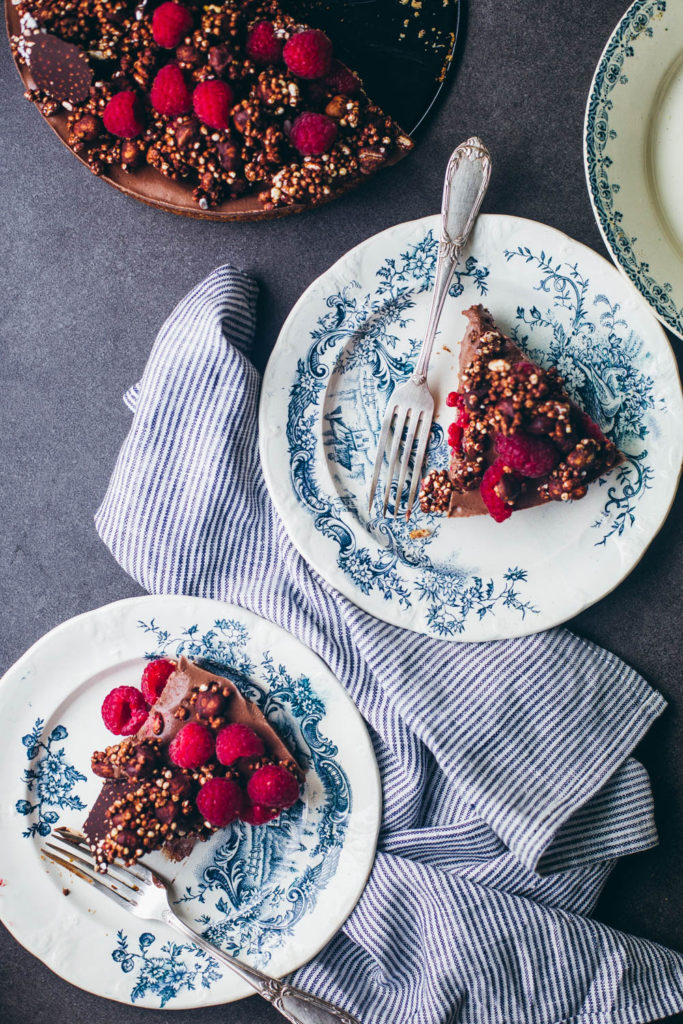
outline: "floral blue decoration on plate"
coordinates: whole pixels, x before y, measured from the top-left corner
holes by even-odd
[[[86,805],[74,791],[77,784],[86,781],[86,777],[66,761],[64,746],[55,749],[56,744],[68,738],[68,730],[62,725],[55,726],[43,741],[44,721],[38,717],[29,733],[22,737],[22,743],[26,749],[26,755],[30,762],[30,767],[24,770],[23,779],[30,797],[16,801],[15,808],[18,813],[33,818],[22,833],[25,838],[31,838],[37,834],[44,838],[50,834],[53,826],[59,822],[59,810],[84,810]]]
[[[175,904],[180,916],[222,949],[278,977],[305,963],[333,936],[357,901],[372,865],[381,813],[381,791],[373,749],[363,721],[343,689],[321,661],[290,634],[244,610],[198,598],[146,597],[119,602],[69,621],[45,636],[7,673],[0,688],[0,707],[9,740],[1,754],[6,778],[16,780],[1,799],[0,810],[6,823],[0,915],[18,940],[64,978],[97,994],[147,1007],[189,1008],[225,1002],[248,995],[251,990],[215,961],[159,925],[150,931],[105,898],[40,857],[40,843],[58,823],[79,829],[101,784],[89,769],[91,751],[112,741],[100,718],[103,697],[117,684],[138,684],[146,658],[184,654],[233,679],[246,696],[257,703],[297,754],[306,774],[301,800],[277,819],[257,828],[238,822],[196,846],[190,856],[176,865],[157,852],[146,860],[173,884]]]
[[[637,0],[628,9],[608,41],[596,69],[587,104],[584,134],[584,158],[589,191],[598,225],[615,262],[638,289],[664,324],[683,339],[683,191],[680,184],[680,169],[683,158],[683,8],[678,0]]]
[[[369,516],[367,498],[381,420],[391,391],[410,375],[425,327],[436,258],[436,217],[399,225],[360,244],[309,287],[286,321],[265,375],[260,414],[261,455],[270,492],[296,546],[320,574],[348,598],[376,617],[429,635],[452,640],[490,640],[533,632],[566,620],[611,590],[633,566],[661,525],[675,493],[681,458],[681,393],[670,346],[638,296],[603,258],[551,228],[518,218],[488,215],[480,216],[450,291],[429,375],[437,409],[427,456],[427,469],[448,464],[446,430],[452,416],[444,401],[456,385],[459,341],[466,325],[461,311],[481,301],[530,356],[544,365],[557,365],[573,396],[626,453],[625,463],[591,487],[586,498],[569,506],[556,503],[516,514],[503,525],[485,516],[451,520],[414,509],[410,520],[381,516],[379,491]]]

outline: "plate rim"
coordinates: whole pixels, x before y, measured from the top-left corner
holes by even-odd
[[[169,594],[140,594],[116,600],[79,613],[59,623],[34,641],[26,650],[0,677],[0,688],[11,682],[11,677],[22,670],[35,651],[69,628],[73,627],[97,613],[124,607],[161,601],[180,604],[187,602],[218,606],[226,613],[235,610],[257,620],[276,631],[283,632],[297,644],[303,646],[311,657],[319,662],[327,674],[336,683],[339,695],[345,702],[349,711],[360,724],[367,739],[372,784],[376,791],[374,831],[369,848],[367,868],[359,878],[352,897],[344,901],[345,910],[344,916],[335,927],[299,965],[270,975],[275,978],[281,978],[301,969],[311,962],[342,928],[356,907],[364,891],[376,861],[377,848],[383,815],[383,787],[379,767],[367,724],[355,702],[330,666],[305,642],[279,625],[251,610],[236,604],[199,595]],[[68,977],[31,948],[15,931],[14,924],[1,913],[0,921],[17,943],[55,975],[73,987],[103,999],[129,1006],[135,1006],[130,999],[101,993]],[[255,992],[247,991],[240,995],[239,991],[226,998],[224,994],[187,1006],[171,1002],[162,1007],[157,1005],[135,1007],[141,1010],[188,1012],[219,1005],[227,1005],[252,996]],[[130,915],[131,921],[139,921]]]
[[[669,315],[662,310],[660,301],[656,297],[646,294],[639,283],[639,273],[643,268],[643,260],[634,256],[632,266],[625,262],[620,249],[613,241],[609,218],[593,184],[595,173],[595,161],[588,150],[595,137],[595,116],[597,112],[596,104],[600,93],[599,81],[603,78],[607,63],[608,52],[619,32],[628,26],[636,13],[646,4],[653,0],[634,0],[618,21],[609,36],[602,50],[591,79],[584,115],[583,132],[583,156],[584,174],[592,210],[604,244],[612,260],[613,264],[643,299],[659,322],[677,337],[683,341],[683,327],[672,321]]]
[[[531,620],[523,619],[520,628],[513,633],[498,628],[485,638],[472,638],[463,633],[437,638],[426,630],[398,623],[387,615],[382,616],[360,603],[363,595],[343,573],[331,580],[325,558],[313,557],[291,530],[281,494],[267,456],[266,438],[268,434],[265,396],[273,374],[279,346],[321,279],[335,273],[361,250],[397,230],[413,228],[420,224],[438,220],[438,213],[423,216],[394,224],[366,238],[347,251],[310,283],[293,306],[282,325],[264,372],[259,400],[258,420],[260,460],[269,494],[291,541],[301,556],[332,588],[350,601],[353,605],[380,622],[384,622],[415,634],[450,643],[485,643],[532,635],[562,625],[576,617],[613,592],[637,567],[666,522],[678,492],[683,464],[679,464],[671,494],[643,548],[626,570],[619,570],[618,579],[589,599],[585,600],[568,616],[549,611],[547,622],[535,628]],[[598,260],[611,272],[619,270],[605,256],[553,226],[533,219],[511,214],[491,212],[478,215],[488,221],[503,221],[521,226],[529,224],[555,235],[559,241],[577,248]],[[651,320],[653,330],[658,330],[674,369],[673,381],[677,388],[679,401],[683,409],[683,391],[675,353],[665,330],[640,292],[629,283],[634,301],[638,303]],[[286,475],[288,494],[292,492],[288,463]],[[301,508],[297,499],[296,508]],[[289,378],[285,386],[290,387]]]

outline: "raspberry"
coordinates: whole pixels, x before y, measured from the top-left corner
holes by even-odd
[[[328,74],[332,67],[332,44],[330,40],[322,31],[314,29],[307,29],[290,37],[285,44],[283,50],[283,55],[286,65],[293,74],[303,79],[314,79],[321,78]]]
[[[199,791],[196,800],[197,807],[204,820],[214,827],[221,828],[227,826],[239,816],[244,806],[244,794],[239,784],[232,780],[219,777],[215,777],[206,781]]]
[[[192,104],[192,98],[181,69],[175,64],[168,64],[160,69],[153,81],[150,93],[150,100],[155,110],[163,115],[170,117],[177,117],[187,112]]]
[[[219,130],[226,130],[230,124],[230,109],[233,103],[234,96],[232,88],[223,80],[211,79],[197,84],[192,97],[192,101],[195,112],[201,121],[210,127]]]
[[[456,392],[450,392],[447,396],[446,401],[446,405],[449,407],[461,407],[462,397]]]
[[[299,785],[297,780],[291,772],[279,765],[270,764],[259,768],[249,780],[247,790],[250,800],[255,804],[259,804],[271,808],[288,808],[297,801],[299,794]]]
[[[219,731],[216,741],[216,751],[218,760],[225,765],[230,765],[240,758],[245,757],[261,757],[264,753],[264,746],[260,737],[248,726],[238,723],[232,723]]]
[[[303,155],[321,155],[331,148],[337,136],[337,127],[334,121],[322,113],[304,112],[293,123],[290,134],[290,143]]]
[[[101,710],[103,720],[106,727],[114,734],[128,736],[135,734],[147,720],[148,708],[141,691],[132,686],[119,686],[112,690],[104,699]]]
[[[461,451],[462,445],[462,440],[464,431],[462,427],[457,421],[449,425],[448,432],[448,440],[449,446],[457,452]]]
[[[264,20],[258,22],[251,28],[246,41],[246,53],[255,63],[262,64],[277,63],[282,55],[282,42],[277,36],[272,22]]]
[[[540,478],[551,472],[560,460],[560,455],[553,443],[544,438],[532,436],[523,432],[518,432],[508,435],[499,434],[496,439],[495,447],[497,453],[508,467],[526,478]]]
[[[152,19],[152,32],[155,42],[163,48],[172,49],[176,48],[190,31],[193,23],[192,13],[185,7],[170,0],[161,4],[154,12]]]
[[[172,762],[182,768],[195,769],[207,762],[214,755],[215,747],[213,735],[208,728],[198,723],[189,723],[183,726],[169,745],[169,757]]]
[[[504,473],[504,462],[498,458],[484,473],[480,488],[480,493],[489,512],[496,522],[503,522],[511,516],[512,509],[496,492],[495,487],[500,481]]]
[[[141,682],[141,689],[144,698],[149,705],[153,705],[159,698],[169,677],[176,667],[175,663],[168,659],[158,658],[148,663],[143,672]]]
[[[332,63],[330,72],[326,75],[324,80],[326,85],[337,94],[341,94],[347,96],[354,96],[360,91],[361,83],[357,76],[346,67],[335,59]]]
[[[103,120],[106,130],[117,137],[126,138],[132,138],[140,134],[145,126],[143,114],[138,94],[130,89],[114,94],[105,107],[103,114]]]
[[[262,825],[278,816],[280,812],[280,808],[270,808],[257,804],[253,804],[247,801],[240,815],[241,820],[251,825],[256,826]]]

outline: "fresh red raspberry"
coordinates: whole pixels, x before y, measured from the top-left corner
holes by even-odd
[[[159,70],[153,81],[150,93],[151,104],[158,113],[169,117],[177,117],[187,112],[192,104],[192,97],[181,69],[175,64],[168,64]]]
[[[322,31],[315,29],[307,29],[290,37],[285,44],[283,50],[284,61],[291,72],[298,77],[305,79],[313,79],[322,78],[330,72],[332,65],[332,44],[330,40]]]
[[[101,710],[103,720],[106,727],[114,734],[127,736],[135,734],[147,720],[148,708],[141,691],[132,686],[119,686],[112,690],[104,699]]]
[[[182,768],[195,769],[206,763],[213,755],[215,751],[215,745],[213,735],[207,727],[198,723],[191,722],[183,726],[169,745],[169,757],[172,762]]]
[[[280,808],[269,808],[262,805],[256,804],[246,801],[240,816],[241,820],[253,826],[258,826],[264,824],[278,816],[280,812]]]
[[[227,766],[232,764],[240,758],[245,757],[260,757],[265,753],[264,745],[260,737],[249,727],[240,723],[232,723],[221,729],[217,736],[216,743],[216,750],[218,761]]]
[[[462,441],[464,430],[457,421],[449,425],[448,432],[448,441],[449,445],[453,450],[458,452],[461,451],[462,445]]]
[[[125,90],[113,95],[107,104],[102,115],[106,130],[117,137],[126,138],[132,138],[138,135],[144,130],[145,124],[141,103],[137,93],[132,90]]]
[[[454,423],[463,428],[468,426],[470,418],[469,412],[466,408],[463,395],[457,392],[452,392],[447,395],[446,404],[449,407],[458,409],[459,413]]]
[[[168,679],[177,666],[173,661],[163,658],[158,658],[149,662],[143,672],[141,680],[141,688],[143,696],[148,704],[152,705],[159,699]]]
[[[325,76],[324,83],[336,94],[341,94],[347,96],[353,96],[357,94],[361,87],[361,83],[358,77],[339,61],[333,60],[330,72]]]
[[[219,130],[226,130],[230,125],[230,111],[234,98],[233,90],[228,83],[217,79],[211,79],[200,83],[196,86],[192,98],[194,110],[201,121],[210,127]]]
[[[480,492],[489,513],[496,522],[502,522],[508,519],[512,513],[512,508],[496,493],[495,488],[503,476],[505,464],[498,458],[484,473],[480,488]]]
[[[540,478],[551,472],[560,460],[561,456],[557,449],[548,439],[532,436],[523,432],[518,432],[508,435],[499,434],[496,439],[495,447],[497,453],[508,467],[526,478]]]
[[[247,792],[252,803],[263,805],[270,808],[288,808],[297,801],[299,794],[299,783],[293,774],[285,768],[279,765],[269,764],[258,769],[248,781]]]
[[[169,49],[175,49],[190,31],[193,24],[193,17],[191,12],[185,7],[170,0],[161,4],[154,12],[152,19],[152,32],[154,40],[159,46]]]
[[[204,820],[214,827],[221,828],[226,826],[236,819],[241,814],[244,804],[244,792],[236,781],[220,777],[215,777],[206,781],[199,791],[196,800],[196,805]]]
[[[337,136],[337,126],[333,120],[323,114],[312,112],[304,112],[297,117],[292,126],[290,134],[290,143],[303,155],[321,155],[331,148]]]
[[[249,31],[246,42],[246,51],[251,60],[259,64],[267,64],[276,63],[281,59],[283,45],[282,40],[277,37],[273,23],[269,21],[264,20],[256,23]]]

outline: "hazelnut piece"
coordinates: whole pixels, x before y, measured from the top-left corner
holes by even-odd
[[[102,126],[100,119],[92,114],[85,114],[71,127],[71,133],[74,139],[85,142],[91,142],[98,138],[100,134]]]
[[[228,46],[222,45],[212,46],[209,50],[208,59],[211,66],[218,75],[222,75],[230,63],[231,55]]]
[[[221,693],[213,692],[205,692],[198,694],[195,706],[196,711],[199,716],[204,719],[210,719],[218,716],[225,710],[226,700]]]

